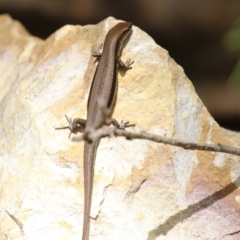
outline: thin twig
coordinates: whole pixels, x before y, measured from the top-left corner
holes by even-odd
[[[190,150],[200,150],[205,151],[220,152],[227,153],[240,156],[240,149],[238,148],[227,146],[219,143],[217,144],[210,144],[194,143],[181,140],[179,140],[158,135],[145,132],[130,132],[123,130],[118,129],[114,127],[113,128],[109,128],[109,127],[104,126],[96,130],[94,130],[84,131],[80,138],[76,138],[72,139],[75,141],[79,141],[83,140],[91,142],[99,138],[109,137],[116,136],[120,136],[124,137],[129,140],[138,139],[142,139],[149,140],[154,142],[166,144]]]

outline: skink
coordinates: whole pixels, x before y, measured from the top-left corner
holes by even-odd
[[[129,36],[133,24],[129,22],[121,22],[109,30],[104,42],[102,54],[99,52],[95,52],[92,56],[100,58],[100,59],[93,78],[88,100],[87,109],[87,121],[76,117],[73,121],[68,119],[69,126],[57,129],[70,128],[70,134],[78,131],[81,126],[85,126],[85,131],[92,129],[96,129],[100,127],[104,124],[110,125],[111,123],[120,128],[126,128],[134,125],[126,123],[121,125],[112,117],[110,122],[106,123],[106,116],[104,112],[110,113],[113,107],[117,88],[117,67],[121,67],[127,69],[131,68],[132,63],[130,59],[125,63],[121,62],[120,56],[125,39]],[[91,143],[85,142],[84,147],[84,214],[83,227],[82,240],[89,240],[90,222],[90,215],[92,194],[94,174],[94,169],[96,153],[99,142],[99,138]]]

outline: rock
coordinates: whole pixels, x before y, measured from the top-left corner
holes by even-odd
[[[85,118],[88,93],[96,66],[95,60],[91,55],[103,41],[108,30],[119,21],[110,17],[96,25],[78,26],[64,26],[44,41],[30,35],[21,24],[6,15],[0,15],[0,50],[1,88],[0,163],[1,175],[0,182],[1,202],[0,239],[55,239],[62,240],[81,239],[83,215],[83,142],[75,142],[68,138],[69,130],[56,131],[55,127],[67,126],[65,115],[72,118],[78,117]],[[144,140],[135,140],[129,141],[123,138],[106,138],[101,140],[97,153],[91,217],[90,239],[146,240],[165,239],[240,239],[240,193],[239,188],[240,158],[229,154],[187,150]],[[117,101],[113,116],[120,120],[128,120],[137,126],[127,131],[144,131],[198,143],[219,143],[235,147],[240,146],[240,135],[221,128],[213,119],[197,95],[191,83],[187,78],[182,68],[170,58],[168,52],[159,46],[145,33],[137,27],[133,27],[133,33],[122,54],[123,61],[130,58],[134,61],[133,68],[126,72],[120,71]]]

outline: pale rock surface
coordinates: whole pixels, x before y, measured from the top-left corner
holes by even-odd
[[[103,41],[108,30],[119,21],[109,18],[95,26],[64,26],[45,41],[31,36],[20,23],[11,19],[8,15],[0,15],[0,90],[1,96],[0,109],[1,113],[0,138],[0,195],[0,239],[29,240],[57,239],[62,240],[81,240],[83,215],[83,142],[74,142],[68,139],[69,130],[56,131],[54,128],[67,125],[65,114],[72,118],[79,117],[85,118],[88,93],[96,65],[95,60],[91,55]],[[240,239],[240,193],[239,188],[240,158],[229,154],[187,150],[143,140],[128,141],[123,138],[102,139],[98,151],[96,160],[90,240],[155,240]],[[137,126],[129,131],[146,130],[150,132],[193,142],[210,143],[219,143],[240,148],[240,135],[219,127],[198,97],[191,83],[185,75],[183,69],[170,58],[168,52],[160,47],[145,33],[137,27],[133,27],[133,33],[122,54],[123,61],[130,58],[134,61],[133,69],[119,73],[119,86],[116,106],[113,116],[117,119],[129,120]]]

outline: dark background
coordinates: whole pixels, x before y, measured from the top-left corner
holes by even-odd
[[[20,21],[27,29],[31,34],[44,39],[61,27],[67,24],[80,25],[91,24],[95,24],[110,16],[114,17],[121,20],[130,21],[153,37],[158,44],[169,51],[171,57],[184,68],[186,74],[193,83],[197,92],[209,111],[219,124],[224,127],[233,130],[240,131],[240,86],[231,85],[228,80],[240,55],[239,51],[232,51],[227,48],[222,39],[240,14],[240,0],[198,0],[130,0],[126,1],[114,0],[16,0],[1,0],[0,5],[0,14],[7,13],[13,18]]]

